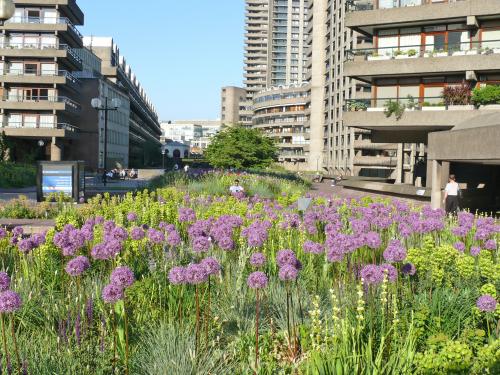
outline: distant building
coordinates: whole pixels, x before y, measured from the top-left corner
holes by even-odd
[[[183,143],[169,139],[166,139],[165,143],[162,145],[162,149],[165,153],[165,157],[170,158],[178,159],[185,158],[189,157],[190,151],[190,147]]]
[[[171,122],[161,122],[162,132],[162,140],[166,140],[170,139],[179,142],[183,143],[191,147],[191,152],[197,154],[202,154],[204,149],[210,144],[211,138],[217,134],[222,128],[220,120],[179,120]]]

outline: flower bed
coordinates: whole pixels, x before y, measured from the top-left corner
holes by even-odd
[[[316,198],[307,213],[298,212],[296,200],[304,191],[283,181],[277,185],[289,191],[271,198],[213,195],[170,187],[120,198],[105,196],[93,198],[83,210],[63,212],[57,219],[57,227],[44,235],[24,238],[19,228],[9,233],[0,231],[1,266],[8,274],[0,274],[0,305],[6,336],[3,365],[33,373],[228,374],[260,373],[339,374],[452,374],[498,373],[500,362],[499,316],[500,266],[498,259],[499,224],[493,219],[460,212],[458,218],[446,218],[443,211],[411,207],[402,202]],[[224,186],[235,176],[218,176]],[[244,185],[256,177],[240,176]]]

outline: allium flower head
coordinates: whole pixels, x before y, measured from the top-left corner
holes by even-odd
[[[123,299],[124,297],[124,292],[123,288],[115,284],[112,283],[105,286],[102,291],[102,297],[105,303],[115,303]]]
[[[187,266],[185,273],[185,277],[187,282],[194,285],[202,283],[206,281],[208,277],[208,275],[204,267],[198,264],[191,264]]]
[[[2,239],[6,237],[7,237],[7,232],[4,228],[0,227],[0,239]]]
[[[181,239],[180,234],[175,230],[171,230],[173,231],[170,231],[167,238],[167,242],[170,246],[175,247],[181,244]]]
[[[249,263],[254,267],[259,267],[263,266],[266,262],[266,258],[264,254],[259,252],[255,253],[253,253],[250,257]]]
[[[283,250],[281,250],[277,252],[276,258],[276,262],[277,264],[280,268],[285,266],[286,265],[291,265],[295,267],[297,260],[295,253],[291,250],[287,249]]]
[[[70,274],[69,275],[74,277],[79,276],[84,272],[90,267],[90,263],[88,259],[84,256],[78,256],[68,262],[65,268],[66,273]]]
[[[481,248],[478,246],[472,246],[470,249],[470,255],[474,256],[474,257],[479,255],[481,251]]]
[[[383,252],[383,256],[386,261],[391,262],[399,262],[403,261],[406,257],[407,255],[406,251],[404,247],[399,240],[391,240],[385,251]]]
[[[496,250],[497,246],[497,244],[495,240],[494,239],[490,239],[486,241],[485,240],[484,247],[485,249],[490,250]]]
[[[8,274],[4,272],[0,272],[0,293],[3,292],[4,292],[10,288],[11,279],[10,278]]]
[[[266,287],[268,283],[268,279],[265,273],[258,271],[257,271],[250,274],[247,279],[247,284],[250,288],[255,289],[261,289]]]
[[[193,251],[197,253],[204,252],[208,251],[210,249],[211,243],[208,237],[206,237],[201,236],[193,239],[192,244]]]
[[[496,310],[497,302],[495,298],[490,295],[486,294],[478,298],[477,302],[476,300],[476,305],[479,310],[485,312],[492,312]]]
[[[127,220],[131,222],[138,220],[136,219],[138,218],[136,213],[135,212],[131,212],[127,214]]]
[[[365,242],[368,247],[372,249],[377,249],[381,246],[382,242],[380,237],[378,233],[376,232],[368,232],[364,237]]]
[[[145,233],[143,229],[140,227],[134,227],[131,229],[130,236],[133,240],[141,240],[145,237]]]
[[[380,267],[382,274],[386,273],[387,275],[388,280],[391,282],[395,282],[397,278],[398,274],[397,269],[391,264],[381,264]]]
[[[124,266],[121,266],[114,269],[110,277],[111,283],[118,286],[122,288],[126,288],[131,286],[134,283],[135,279],[134,273],[128,267]]]
[[[298,271],[296,267],[295,269],[295,266],[289,264],[285,264],[284,266],[279,269],[279,273],[278,275],[281,281],[291,281],[295,280],[298,276]]]
[[[21,299],[19,295],[13,291],[9,290],[8,290],[1,293],[0,294],[0,313],[12,313],[16,311],[21,307],[22,303]]]
[[[415,275],[416,271],[416,267],[411,263],[407,263],[402,266],[401,271],[403,274],[412,276]]]
[[[304,253],[316,254],[316,255],[324,253],[324,247],[321,243],[317,243],[309,240],[306,240],[304,243],[303,247]]]
[[[152,228],[148,230],[147,234],[150,241],[155,244],[160,244],[164,242],[165,240],[165,236],[163,232],[155,229],[153,229]]]
[[[24,233],[23,227],[17,226],[12,229],[12,234],[14,237],[18,237],[23,235]]]
[[[380,267],[376,265],[372,264],[368,264],[370,265],[365,265],[361,270],[360,275],[362,279],[363,279],[365,284],[378,284],[382,282],[383,280],[383,273]]]
[[[174,267],[169,271],[168,278],[170,282],[170,283],[176,285],[183,284],[186,280],[185,273],[186,275],[186,270],[184,267],[176,266],[178,267]]]
[[[18,244],[18,248],[22,253],[26,254],[33,250],[35,246],[31,238],[26,238],[28,239],[23,239],[19,240]]]
[[[466,248],[464,243],[460,241],[456,242],[455,242],[453,246],[456,250],[462,253],[465,251],[465,247]]]
[[[200,262],[200,265],[205,268],[205,272],[206,271],[208,275],[215,275],[219,273],[221,269],[220,263],[214,258],[212,257],[207,257]]]

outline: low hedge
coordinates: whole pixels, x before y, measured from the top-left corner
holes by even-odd
[[[36,176],[37,170],[35,166],[31,165],[20,164],[5,162],[0,162],[0,188],[18,188],[34,186],[36,185]]]

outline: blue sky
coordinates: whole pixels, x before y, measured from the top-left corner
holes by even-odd
[[[243,0],[89,0],[77,0],[85,15],[85,26],[80,29],[84,35],[105,36],[112,36],[154,103],[162,120],[195,119],[214,119],[220,117],[220,87],[227,85],[241,85],[243,60],[244,6]]]

